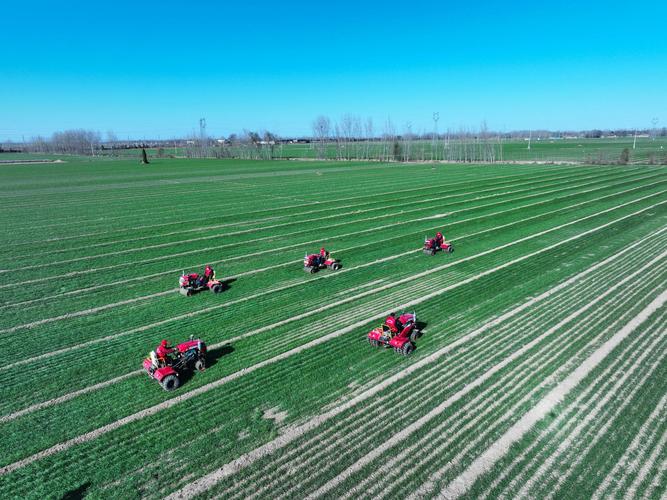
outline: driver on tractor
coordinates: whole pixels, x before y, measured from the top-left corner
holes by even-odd
[[[176,351],[176,349],[168,344],[167,340],[163,339],[159,345],[155,350],[158,362],[163,366],[165,366],[173,359],[173,355]]]
[[[437,232],[435,238],[435,242],[437,247],[441,247],[445,240],[443,235],[441,232]]]
[[[210,281],[215,280],[215,272],[210,265],[206,265],[204,273],[198,277],[196,285],[199,286],[204,286],[210,282]]]
[[[328,250],[327,252],[323,246],[320,250],[319,255],[319,265],[323,265],[325,261],[329,258],[329,254]]]
[[[395,313],[391,313],[385,320],[385,324],[389,329],[392,335],[393,336],[401,330],[402,326],[397,318]]]

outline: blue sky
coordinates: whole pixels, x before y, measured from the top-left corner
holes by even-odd
[[[200,117],[206,117],[210,135],[225,135],[245,129],[268,129],[284,136],[310,133],[310,122],[321,113],[335,120],[347,113],[373,118],[378,132],[389,116],[399,132],[409,122],[415,132],[432,129],[432,111],[440,111],[439,129],[477,128],[484,119],[492,130],[650,127],[653,116],[660,119],[659,126],[667,126],[667,2],[489,2],[248,2],[40,2],[6,0],[0,32],[0,140],[15,139],[70,128],[89,128],[101,131],[113,130],[120,138],[171,138],[193,132]]]

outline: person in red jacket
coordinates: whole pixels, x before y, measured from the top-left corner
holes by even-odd
[[[329,252],[324,249],[326,248],[322,247],[320,250],[319,255],[319,264],[322,265],[327,260],[329,256]]]
[[[204,275],[207,284],[210,281],[215,280],[215,272],[213,268],[209,265],[207,265],[205,269]]]
[[[436,238],[436,243],[437,247],[440,247],[444,242],[444,237],[442,233],[441,232],[437,232],[436,235],[435,240]]]
[[[171,355],[177,350],[173,347],[169,346],[168,341],[163,339],[155,351],[159,361],[164,365],[166,365]]]
[[[395,334],[399,332],[401,326],[399,321],[396,317],[395,313],[391,313],[385,320],[385,326],[386,324],[389,328],[392,334]]]

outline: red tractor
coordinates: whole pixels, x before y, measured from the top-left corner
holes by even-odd
[[[435,255],[439,251],[443,251],[446,253],[451,253],[455,250],[451,243],[445,241],[443,237],[438,238],[437,236],[433,238],[425,238],[423,249],[423,253],[430,255]]]
[[[166,391],[174,390],[180,386],[180,381],[179,374],[188,371],[196,370],[201,371],[205,371],[206,345],[201,339],[193,339],[192,337],[187,341],[177,345],[172,353],[164,358],[159,358],[155,351],[151,351],[148,356],[143,362],[143,367],[151,378],[155,379]]]
[[[207,289],[214,293],[219,293],[223,291],[223,283],[216,279],[206,280],[203,275],[196,273],[189,274],[182,274],[179,280],[179,292],[185,296],[190,296],[196,293]]]
[[[408,356],[414,351],[416,340],[421,334],[416,321],[416,313],[403,313],[397,319],[393,312],[381,326],[375,328],[368,333],[368,341],[374,347],[392,347],[396,353]]]
[[[339,260],[331,258],[327,252],[326,256],[315,254],[305,255],[304,260],[304,271],[312,274],[322,269],[338,270],[342,267]]]

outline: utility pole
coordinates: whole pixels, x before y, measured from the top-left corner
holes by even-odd
[[[633,148],[631,149],[635,150],[636,148],[636,142],[637,134],[637,130],[635,129],[633,144]]]
[[[659,121],[660,120],[656,117],[653,117],[651,121],[653,126],[652,133],[652,139],[654,142],[657,134],[657,125]]]
[[[204,118],[200,118],[199,122],[200,134],[200,156],[204,158],[206,150],[205,144],[206,136],[206,119]]]
[[[532,130],[530,130],[529,133],[528,147],[527,148],[529,151],[531,148],[532,132]]]
[[[437,147],[438,129],[437,125],[439,118],[439,112],[433,112],[434,129],[433,144],[433,156],[432,154],[433,159],[437,161]]]

